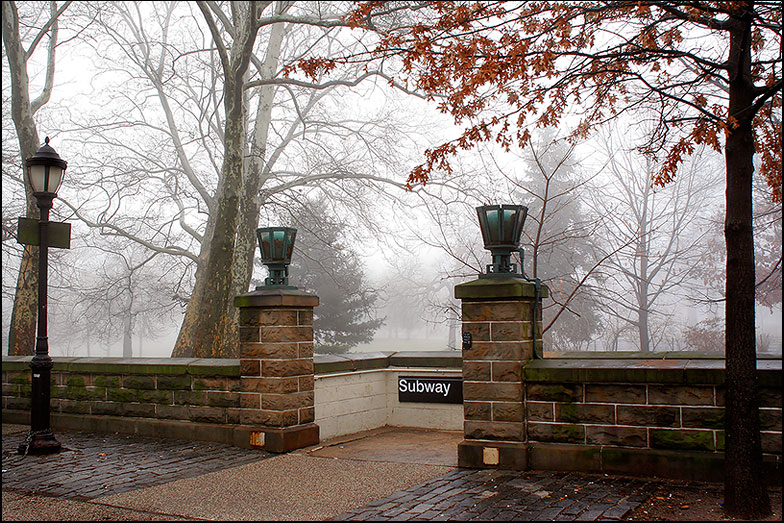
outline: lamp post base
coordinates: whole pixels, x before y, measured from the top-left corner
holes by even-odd
[[[18,448],[18,454],[35,455],[44,455],[56,453],[62,451],[62,446],[56,439],[51,430],[43,430],[29,433],[25,441]]]

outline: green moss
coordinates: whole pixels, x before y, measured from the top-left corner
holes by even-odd
[[[138,393],[139,402],[145,403],[172,404],[173,394],[169,391],[151,390],[140,390]]]
[[[124,403],[127,402],[134,402],[138,401],[138,389],[129,389],[111,388],[107,390],[107,398],[109,401],[120,402]]]
[[[68,375],[66,379],[66,386],[71,387],[85,387],[85,377],[81,375]]]
[[[116,376],[109,376],[99,375],[94,377],[93,384],[97,387],[115,388],[119,388],[120,384],[120,378]]]
[[[651,439],[651,444],[652,448],[671,449],[694,450],[714,450],[713,434],[712,431],[673,430],[659,429],[653,429],[650,431]]]
[[[191,390],[191,376],[158,376],[158,390]]]
[[[123,379],[123,384],[124,388],[133,389],[141,389],[150,390],[155,389],[155,380],[153,376],[146,376],[137,375],[133,376],[125,376]]]

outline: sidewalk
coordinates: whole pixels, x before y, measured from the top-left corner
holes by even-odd
[[[456,469],[456,446],[462,437],[459,433],[386,428],[328,442],[283,455],[208,443],[120,435],[57,431],[55,435],[67,450],[51,456],[19,456],[15,450],[27,432],[25,425],[3,425],[2,520],[319,520],[469,520],[587,520],[620,519],[642,503],[658,486],[657,481],[568,473]]]

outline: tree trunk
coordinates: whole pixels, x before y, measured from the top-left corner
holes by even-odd
[[[172,355],[220,358],[233,357],[236,346],[226,336],[231,317],[226,313],[232,301],[232,279],[236,236],[240,207],[240,197],[243,187],[243,156],[245,140],[246,107],[243,96],[244,86],[243,80],[248,67],[258,28],[256,21],[256,2],[250,2],[243,13],[240,5],[231,5],[236,23],[233,43],[229,52],[224,45],[207,5],[199,1],[198,6],[202,11],[221,54],[221,61],[224,72],[224,88],[223,92],[225,115],[224,142],[224,155],[221,177],[213,211],[215,216],[213,233],[203,239],[210,244],[204,265],[197,273],[196,287],[186,310],[186,317]]]
[[[12,117],[17,134],[22,160],[31,156],[39,149],[40,142],[32,111],[29,94],[29,81],[26,66],[26,57],[19,33],[18,15],[14,2],[2,2],[3,39],[8,60],[11,79],[11,103]],[[38,247],[25,246],[20,266],[10,324],[8,355],[33,355],[36,336],[38,272]],[[26,216],[36,220],[40,217],[36,201],[28,184],[24,183],[26,199]]]
[[[751,53],[751,19],[753,7],[749,7],[735,19],[730,32],[729,77],[729,116],[736,119],[738,127],[730,130],[725,147],[726,171],[726,203],[725,236],[727,253],[725,350],[726,354],[726,400],[725,413],[726,435],[724,505],[727,514],[745,519],[757,519],[770,515],[770,503],[762,473],[761,440],[758,407],[758,391],[755,342],[755,275],[752,220],[752,188],[754,144],[751,108],[754,102],[753,85],[750,73]]]

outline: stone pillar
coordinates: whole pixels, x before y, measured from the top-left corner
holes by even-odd
[[[460,467],[479,468],[495,467],[521,470],[527,467],[523,367],[533,356],[533,318],[535,301],[535,284],[520,278],[481,278],[455,287],[455,297],[462,300],[463,350],[464,439],[458,446],[458,463]],[[541,306],[537,316],[537,353],[542,355],[541,322]],[[541,285],[539,301],[548,295],[548,288]],[[470,347],[465,341],[466,333],[471,335]]]
[[[236,297],[235,304],[240,310],[240,359],[241,373],[240,424],[259,427],[250,436],[250,444],[272,452],[285,452],[319,443],[319,427],[314,422],[313,309],[320,302],[317,296],[299,290],[287,289],[263,289]]]

